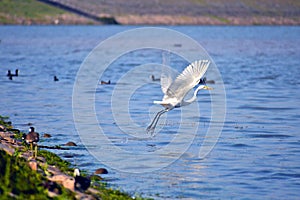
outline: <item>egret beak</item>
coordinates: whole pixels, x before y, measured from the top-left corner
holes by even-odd
[[[209,90],[213,90],[213,88],[211,87],[209,87],[205,85],[203,88],[204,89]]]

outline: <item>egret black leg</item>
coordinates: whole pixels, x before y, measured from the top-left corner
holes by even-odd
[[[159,119],[162,114],[164,114],[164,113],[169,111],[168,109],[164,109],[164,110],[159,111],[154,118],[151,123],[147,128],[146,131],[147,129],[147,133],[151,134],[152,137],[154,132],[154,131]]]

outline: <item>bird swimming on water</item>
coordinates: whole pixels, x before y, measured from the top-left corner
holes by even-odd
[[[207,80],[205,76],[204,78],[201,78],[199,84],[205,84],[206,86],[207,83],[211,84],[215,84],[215,81],[213,80]]]
[[[158,112],[154,118],[151,123],[147,128],[147,132],[153,135],[156,126],[159,119],[161,115],[173,109],[191,104],[193,102],[197,100],[197,93],[202,89],[209,90],[213,89],[204,84],[200,84],[194,92],[193,96],[189,100],[184,100],[184,98],[188,93],[191,90],[198,84],[203,82],[201,79],[207,70],[207,69],[211,61],[205,60],[200,60],[192,63],[183,70],[183,72],[176,77],[174,81],[170,74],[162,74],[161,79],[161,87],[164,94],[162,101],[155,101],[152,103],[163,105],[164,109]]]
[[[8,78],[10,76],[12,76],[11,70],[8,70],[7,74]]]
[[[39,133],[35,132],[35,131],[34,127],[30,127],[29,132],[27,135],[23,135],[23,139],[24,139],[26,143],[30,144],[30,148],[32,152],[33,148],[33,144],[35,147],[35,149],[33,157],[36,158],[37,156],[37,143],[39,140]]]
[[[154,77],[156,76],[152,75],[150,76],[152,81],[160,81],[160,78],[156,78]]]
[[[17,68],[15,71],[15,74],[12,74],[11,70],[8,70],[7,75],[8,77],[13,76],[18,76],[19,72],[18,74],[19,70]]]
[[[109,81],[105,82],[107,81],[101,81],[100,84],[102,85],[106,85],[111,84],[111,83],[110,79]]]
[[[53,78],[55,82],[60,80],[58,78],[57,76],[53,76],[55,77]]]
[[[10,69],[9,71],[8,69],[7,75],[9,78],[9,80],[13,80],[13,78],[11,77],[18,76],[18,74],[19,70],[17,68],[15,71],[15,74],[12,74]]]

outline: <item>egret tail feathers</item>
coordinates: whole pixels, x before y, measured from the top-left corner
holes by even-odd
[[[159,105],[166,104],[162,101],[153,101],[154,104],[161,104]]]

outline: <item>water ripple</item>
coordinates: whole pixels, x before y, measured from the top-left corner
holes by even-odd
[[[114,61],[98,80],[111,80],[111,85],[97,85],[96,91],[88,91],[95,95],[95,106],[99,124],[113,145],[132,152],[145,153],[153,153],[169,144],[176,134],[180,125],[193,128],[199,125],[197,133],[187,150],[176,161],[162,169],[150,173],[138,174],[123,173],[102,164],[91,155],[82,144],[74,126],[72,108],[72,93],[77,71],[87,55],[99,42],[116,33],[133,28],[126,26],[97,26],[93,27],[79,26],[0,26],[0,38],[4,41],[0,45],[0,68],[1,114],[10,116],[16,127],[25,131],[33,124],[41,134],[45,132],[52,134],[52,138],[40,140],[41,145],[55,146],[64,144],[70,140],[79,145],[65,150],[52,150],[73,164],[91,173],[100,166],[108,168],[109,172],[105,178],[114,187],[123,189],[132,194],[137,193],[158,199],[300,199],[299,186],[300,170],[299,165],[300,141],[299,128],[300,110],[298,89],[300,84],[300,27],[274,27],[256,26],[252,27],[208,26],[168,27],[187,34],[200,43],[210,52],[223,77],[225,83],[227,102],[227,114],[222,133],[217,144],[207,157],[203,159],[197,158],[204,139],[209,138],[204,134],[209,127],[222,126],[222,122],[211,120],[210,94],[202,91],[194,105],[199,105],[201,116],[185,116],[180,120],[181,111],[175,109],[166,115],[166,121],[160,121],[158,127],[162,130],[153,138],[141,139],[129,136],[121,131],[117,125],[132,127],[132,121],[124,120],[117,124],[111,112],[111,96],[120,78],[131,69],[145,63],[162,63],[162,55],[160,51],[151,49],[129,52]],[[151,120],[149,109],[153,105],[152,101],[162,98],[160,86],[151,82],[149,78],[151,74],[160,75],[161,70],[153,69],[140,73],[129,82],[120,83],[125,88],[140,81],[145,85],[135,92],[130,100],[129,111],[133,121],[141,127],[146,127]],[[179,71],[188,63],[178,55],[171,55],[170,64]],[[135,168],[127,159],[121,159],[120,164],[135,170],[146,167],[147,160],[141,160]],[[20,69],[20,76],[9,80],[6,74],[7,70]],[[164,164],[167,158],[176,158],[176,153],[161,154],[160,164]],[[209,71],[207,79],[213,79],[214,73]],[[192,131],[187,128],[181,134],[188,135]],[[53,82],[53,75],[59,76],[59,82]],[[99,145],[90,147],[99,149],[103,148],[100,140]],[[97,133],[91,133],[91,138],[97,140]],[[216,80],[215,87],[220,86],[220,80]]]

